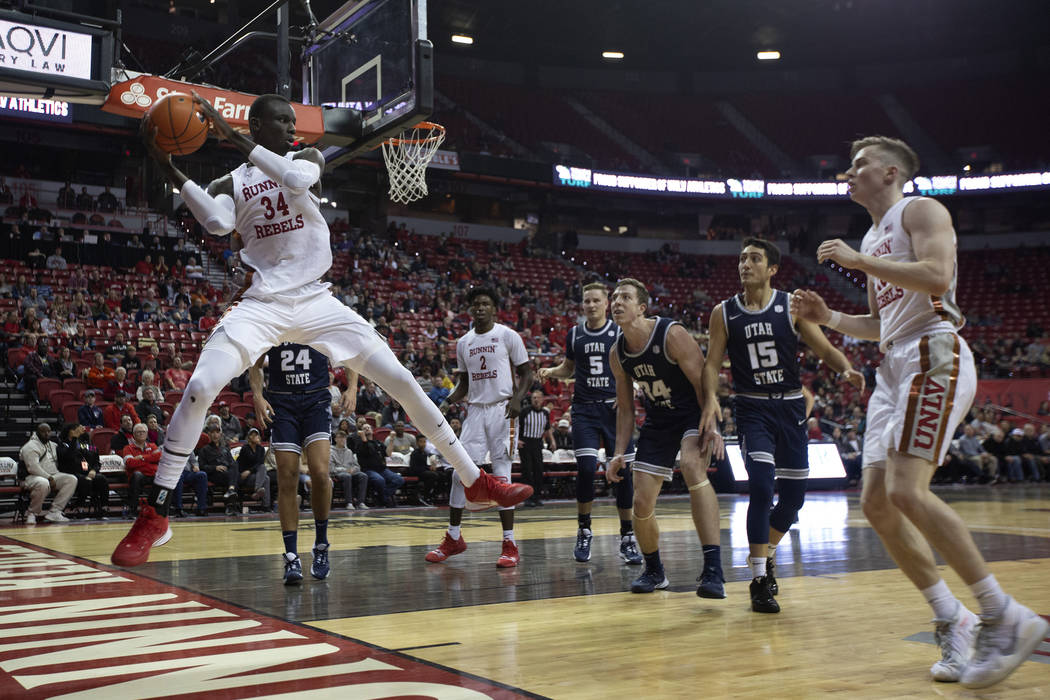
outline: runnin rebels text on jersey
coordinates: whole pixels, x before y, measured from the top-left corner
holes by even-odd
[[[528,355],[521,337],[509,327],[498,323],[485,334],[477,334],[473,328],[457,341],[457,371],[467,373],[469,381],[467,403],[472,404],[492,404],[509,399],[514,393],[514,368],[528,361]]]
[[[620,328],[610,320],[598,330],[589,330],[584,321],[571,329],[566,346],[566,359],[575,362],[573,398],[573,403],[593,403],[614,401],[616,396],[616,388],[609,364],[609,356],[620,334]]]
[[[329,228],[319,209],[319,199],[309,190],[297,196],[254,166],[246,162],[231,172],[236,213],[236,229],[245,244],[239,255],[243,262],[254,270],[248,295],[258,296],[289,291],[321,278],[332,265]],[[293,158],[290,151],[284,158]]]
[[[728,299],[722,304],[723,318],[727,334],[727,348],[730,360],[734,392],[740,393],[786,393],[801,390],[798,357],[798,334],[790,316],[789,297],[785,291],[773,290],[770,300],[762,310],[752,311],[745,308],[742,293]]]
[[[268,391],[276,393],[306,393],[321,390],[327,391],[329,386],[329,362],[326,356],[308,346],[290,343],[284,343],[270,349],[267,355],[268,367]]]
[[[666,355],[666,339],[669,328],[677,322],[665,317],[657,317],[653,331],[644,349],[637,353],[627,353],[624,335],[619,336],[616,346],[619,360],[624,371],[642,390],[647,422],[659,416],[673,417],[676,412],[685,409],[699,412],[695,388],[678,365]]]

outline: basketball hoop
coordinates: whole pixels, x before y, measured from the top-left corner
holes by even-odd
[[[402,132],[400,136],[390,138],[382,142],[382,149],[390,180],[389,195],[392,201],[405,204],[425,197],[428,193],[425,177],[426,170],[445,137],[445,128],[438,124],[424,121]]]

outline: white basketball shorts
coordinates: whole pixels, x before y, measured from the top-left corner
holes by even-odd
[[[265,299],[245,296],[232,302],[212,332],[212,338],[220,330],[243,351],[251,364],[272,347],[287,342],[309,345],[329,357],[334,365],[357,359],[357,363],[363,362],[379,348],[387,346],[386,340],[362,317],[331,294],[326,283],[313,282],[290,292],[273,295]]]
[[[976,394],[977,380],[973,356],[965,340],[955,333],[936,333],[892,343],[877,371],[876,387],[869,401],[863,449],[863,467],[885,468],[888,451],[892,450],[939,464],[945,459],[954,430],[970,408]]]

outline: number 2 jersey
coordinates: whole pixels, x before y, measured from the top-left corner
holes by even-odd
[[[468,404],[494,404],[508,399],[514,394],[514,373],[517,366],[528,362],[528,354],[520,335],[512,329],[497,322],[487,333],[478,333],[473,328],[457,341],[457,371],[468,375],[469,382],[467,400]]]
[[[594,330],[588,329],[584,321],[571,329],[566,345],[566,358],[575,363],[573,398],[573,402],[582,404],[612,402],[616,397],[616,388],[609,364],[609,356],[620,335],[620,328],[609,319],[601,328]]]
[[[245,245],[240,252],[241,260],[253,270],[248,295],[257,297],[290,291],[321,278],[332,265],[332,259],[329,228],[320,211],[318,198],[309,190],[297,195],[278,183],[256,166],[246,162],[231,172],[236,215],[236,229]],[[291,160],[294,152],[288,152],[284,157]]]
[[[789,294],[780,290],[774,290],[769,302],[761,310],[747,310],[741,293],[722,302],[722,312],[727,335],[727,343],[734,391],[738,394],[787,394],[801,391],[798,358],[798,334],[790,315]]]
[[[676,322],[666,317],[656,317],[654,327],[644,348],[636,353],[627,352],[625,336],[621,335],[616,342],[617,357],[624,371],[642,391],[647,423],[674,419],[679,416],[696,414],[699,418],[700,408],[694,387],[676,362],[667,356],[666,341],[669,330]]]

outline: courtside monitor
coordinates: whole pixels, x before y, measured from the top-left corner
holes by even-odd
[[[433,48],[426,35],[426,0],[350,0],[319,25],[315,42],[304,49],[304,102],[325,107],[325,138],[321,141],[327,161],[334,164],[363,150],[377,146],[380,142],[425,119],[433,110]]]

